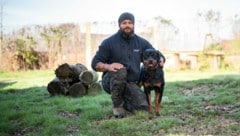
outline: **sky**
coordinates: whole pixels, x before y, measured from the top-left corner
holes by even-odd
[[[0,4],[2,5],[3,9],[3,25],[7,27],[11,27],[24,25],[35,24],[46,24],[72,22],[74,23],[90,21],[116,21],[121,13],[126,11],[131,12],[135,15],[136,20],[149,19],[157,16],[161,16],[165,18],[170,20],[177,25],[183,24],[189,19],[193,18],[196,14],[197,11],[202,11],[211,9],[219,11],[223,14],[227,16],[235,16],[233,15],[240,12],[240,0],[0,0]]]
[[[63,23],[76,23],[97,22],[103,21],[108,22],[117,21],[120,14],[124,12],[130,12],[134,14],[136,20],[149,20],[159,16],[171,21],[173,25],[177,27],[180,31],[179,41],[174,48],[188,48],[194,50],[200,49],[204,42],[205,31],[200,35],[196,31],[197,22],[196,21],[197,12],[205,12],[211,10],[220,12],[223,20],[230,20],[227,18],[233,18],[237,13],[240,18],[240,0],[0,0],[0,4],[2,5],[2,22],[4,33],[29,25],[43,25]],[[218,37],[225,39],[231,39],[231,27],[228,22],[221,25]]]

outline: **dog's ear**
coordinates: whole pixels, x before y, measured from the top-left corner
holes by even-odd
[[[160,59],[162,59],[165,64],[166,59],[164,55],[159,51],[159,55]]]
[[[160,60],[161,56],[160,51],[156,50],[157,57],[157,61],[160,62]]]
[[[165,58],[162,53],[158,50],[157,50],[159,58],[159,61],[163,60],[161,61],[165,62]]]

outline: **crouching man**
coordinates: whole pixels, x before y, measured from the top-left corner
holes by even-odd
[[[119,30],[114,34],[106,39],[102,42],[92,61],[92,68],[97,71],[103,72],[102,81],[102,85],[104,90],[111,95],[112,102],[113,106],[113,113],[116,118],[121,118],[125,116],[124,110],[132,111],[135,109],[140,109],[147,110],[147,106],[148,106],[145,94],[141,91],[137,84],[140,74],[141,55],[144,50],[151,48],[153,48],[151,44],[146,40],[139,36],[134,33],[134,15],[130,13],[126,12],[122,13],[118,19]]]

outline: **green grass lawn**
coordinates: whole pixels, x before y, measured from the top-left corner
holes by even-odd
[[[45,86],[55,77],[53,69],[44,71],[12,72],[13,73],[3,72],[0,73],[0,136],[17,135],[19,136],[24,135],[46,135],[57,136],[61,135],[65,136],[69,135],[80,136],[78,135],[97,136],[105,136],[109,135],[113,136],[117,135],[132,136],[169,135],[240,135],[240,73],[227,71],[211,72],[165,72],[166,83],[160,118],[145,112],[137,111],[128,114],[127,117],[120,119],[115,119],[112,114],[112,106],[110,96],[104,92],[94,96],[87,96],[76,98],[65,96],[50,97]]]

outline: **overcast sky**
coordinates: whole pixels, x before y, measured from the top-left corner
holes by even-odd
[[[183,23],[195,16],[197,11],[203,11],[211,9],[219,11],[225,16],[233,16],[237,13],[240,13],[240,0],[0,0],[0,3],[3,7],[3,24],[6,26],[15,26],[33,24],[49,24],[53,23],[74,22],[99,21],[116,21],[121,13],[127,11],[132,12],[137,20],[145,19],[149,19],[156,16],[161,16],[167,19],[172,20],[174,24],[179,24]]]
[[[209,32],[201,27],[200,34],[197,30],[198,20],[196,20],[197,12],[206,12],[210,10],[220,12],[221,18],[223,21],[217,32],[216,38],[221,39],[230,39],[232,35],[232,27],[230,22],[229,24],[229,18],[233,18],[237,13],[240,18],[240,0],[0,0],[0,3],[3,8],[3,16],[2,20],[4,32],[9,32],[20,27],[28,25],[40,25],[64,23],[84,23],[88,21],[104,21],[108,22],[113,21],[117,21],[119,16],[123,12],[132,12],[134,15],[136,20],[149,20],[159,16],[172,21],[173,25],[177,27],[180,31],[177,43],[174,48],[184,49],[186,48],[194,50],[201,49],[204,44],[204,35]]]

